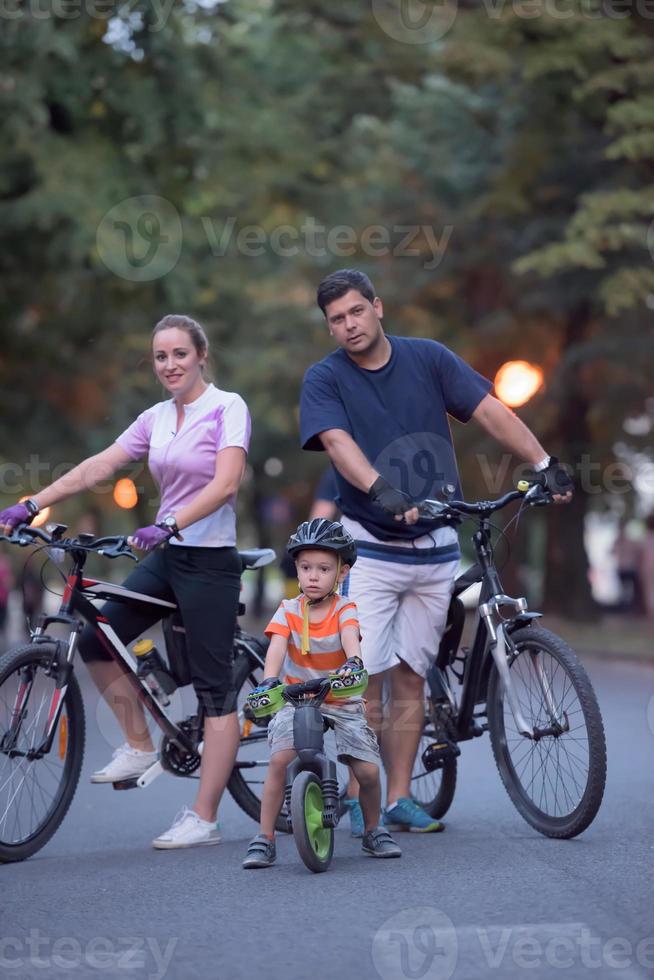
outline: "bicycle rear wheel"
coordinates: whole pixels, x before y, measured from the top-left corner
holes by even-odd
[[[30,758],[29,753],[37,749],[43,739],[56,688],[56,677],[53,668],[56,656],[56,645],[47,643],[26,645],[7,652],[0,660],[0,862],[13,862],[26,859],[42,848],[58,829],[71,803],[79,778],[84,750],[85,722],[83,703],[76,678],[71,674],[50,752],[41,758]]]
[[[526,821],[542,834],[555,838],[572,838],[586,829],[596,816],[603,797],[606,775],[606,746],[601,714],[591,683],[580,661],[563,640],[545,629],[532,626],[515,631],[510,638],[513,650],[509,652],[510,674],[523,715],[530,726],[550,732],[533,741],[519,733],[496,667],[491,671],[487,702],[489,733],[498,770],[512,802]]]
[[[432,724],[431,720],[427,717],[421,736],[411,776],[411,795],[429,815],[436,819],[440,819],[447,813],[454,799],[457,776],[457,758],[446,759],[441,768],[430,771],[426,769],[422,757],[425,749],[440,739]]]

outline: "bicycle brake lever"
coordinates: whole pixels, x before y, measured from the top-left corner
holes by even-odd
[[[447,510],[447,505],[446,503],[434,500],[429,500],[429,502],[424,501],[418,505],[418,508],[420,516],[428,518],[438,518],[444,516]]]

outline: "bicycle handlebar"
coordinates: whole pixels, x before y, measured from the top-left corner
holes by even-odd
[[[95,552],[109,558],[126,557],[139,561],[127,543],[127,537],[123,535],[95,538],[91,535],[86,535],[75,538],[60,538],[40,528],[25,524],[19,524],[10,535],[0,535],[0,541],[4,541],[24,547],[30,545],[37,539],[49,546],[68,552],[77,551]]]
[[[495,500],[487,500],[474,503],[458,500],[441,501],[433,499],[426,499],[417,505],[421,517],[438,519],[447,518],[452,518],[461,514],[484,517],[489,515],[503,508],[515,500],[522,499],[532,505],[542,505],[551,502],[552,496],[550,492],[545,489],[540,481],[520,481],[517,490],[510,491]]]

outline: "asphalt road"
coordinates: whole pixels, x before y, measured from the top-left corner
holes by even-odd
[[[384,980],[440,980],[607,977],[632,980],[654,974],[654,923],[652,895],[654,793],[651,761],[654,742],[654,669],[648,666],[585,661],[598,692],[607,731],[609,762],[607,793],[596,822],[575,841],[553,841],[536,834],[516,813],[496,773],[488,737],[463,746],[457,794],[443,835],[401,835],[403,859],[384,862],[365,857],[346,830],[337,830],[336,856],[328,873],[314,876],[301,863],[291,837],[280,838],[275,868],[244,873],[240,862],[255,825],[227,798],[220,814],[224,842],[218,847],[155,853],[149,841],[169,825],[179,807],[192,801],[194,787],[185,780],[163,776],[146,790],[118,793],[108,786],[91,786],[87,776],[108,758],[119,737],[105,709],[85,682],[89,738],[80,787],[64,824],[46,848],[26,863],[2,866],[0,975],[7,977],[131,978],[153,980],[187,978],[317,980],[380,977]]]

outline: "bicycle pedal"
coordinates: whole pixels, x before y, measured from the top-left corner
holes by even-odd
[[[448,761],[456,758],[462,753],[457,744],[445,739],[433,743],[426,748],[422,754],[422,761],[424,766],[427,771],[433,771],[442,767]]]
[[[137,788],[138,782],[138,778],[132,778],[113,782],[112,785],[114,790],[127,790]]]

